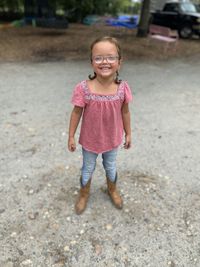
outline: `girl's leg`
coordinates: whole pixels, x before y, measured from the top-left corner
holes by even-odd
[[[103,161],[103,165],[106,173],[106,176],[113,182],[115,182],[117,173],[116,166],[116,161],[117,153],[118,149],[117,148],[110,151],[106,152],[102,154]]]
[[[118,209],[122,209],[123,205],[123,201],[119,193],[118,192],[116,187],[117,177],[116,163],[117,149],[115,149],[110,151],[109,151],[102,154],[103,162],[103,164],[106,174],[107,181],[108,193],[113,203]]]
[[[83,186],[87,184],[87,183],[91,178],[96,166],[96,160],[98,156],[98,154],[88,151],[83,148],[82,147],[83,163],[81,174],[82,174],[81,185]]]
[[[92,175],[95,169],[96,163],[96,159],[98,155],[99,154],[97,154],[87,151],[83,148],[82,150],[83,156],[83,162],[81,180],[80,178],[81,187],[80,189],[78,198],[75,205],[75,209],[77,214],[81,214],[85,209],[87,205],[87,203],[89,196],[91,180]]]

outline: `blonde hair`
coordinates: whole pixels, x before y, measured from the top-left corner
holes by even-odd
[[[121,47],[117,39],[113,37],[109,36],[106,36],[98,38],[97,39],[93,41],[90,47],[90,59],[92,63],[92,51],[95,45],[96,44],[100,42],[102,42],[106,41],[111,43],[114,44],[117,50],[118,56],[120,61],[121,57],[122,59],[122,54]],[[119,74],[117,70],[116,75],[115,82],[118,84],[122,81],[118,79]],[[93,76],[91,75],[88,76],[90,80],[92,80],[96,78],[96,74],[95,71]]]

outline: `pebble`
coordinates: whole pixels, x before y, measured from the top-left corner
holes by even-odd
[[[168,261],[167,265],[168,263],[168,266],[173,267],[175,267],[175,263],[172,261]]]
[[[67,217],[66,220],[70,222],[71,221],[71,217]]]
[[[95,247],[95,252],[98,256],[99,255],[102,253],[102,247],[98,244],[96,244]]]
[[[58,230],[60,226],[58,223],[54,223],[53,225],[52,223],[52,227],[54,230]]]
[[[45,218],[49,218],[50,216],[50,215],[48,211],[46,211],[43,216],[44,220]]]
[[[69,244],[73,245],[77,244],[77,241],[75,240],[73,240],[69,242],[71,243]]]
[[[66,252],[70,251],[70,247],[66,245],[64,248],[65,253]]]
[[[190,220],[186,221],[186,225],[189,226],[190,225],[190,221],[188,221]]]
[[[33,128],[28,128],[28,131],[31,132],[35,132],[35,129]]]
[[[187,231],[187,236],[190,236],[188,237],[193,236],[192,232],[191,231]]]
[[[25,261],[21,262],[21,266],[30,266],[31,265],[32,267],[32,261],[30,259],[26,259],[28,260],[23,260]]]
[[[29,212],[28,214],[28,218],[31,220],[35,220],[39,214],[38,212],[34,212],[33,214],[33,212]]]
[[[129,213],[131,211],[129,209],[125,209],[125,213]]]
[[[29,190],[28,194],[31,195],[35,192],[34,191],[32,188],[31,190]]]
[[[80,232],[81,235],[85,233],[86,232],[82,229]]]
[[[106,230],[111,230],[113,228],[111,224],[107,224],[106,226]]]
[[[17,233],[16,232],[12,232],[10,236],[13,237],[17,236]]]

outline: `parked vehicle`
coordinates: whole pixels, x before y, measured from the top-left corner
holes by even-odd
[[[139,18],[139,16],[137,15],[120,15],[116,18],[110,18],[106,20],[106,24],[109,26],[123,27],[131,29],[136,28],[138,24]]]
[[[199,35],[200,37],[200,14],[196,5],[190,2],[180,2],[170,1],[165,4],[162,11],[159,10],[152,12],[151,11],[150,24],[153,24],[168,27],[172,29],[177,30],[181,38],[189,38],[194,34]]]

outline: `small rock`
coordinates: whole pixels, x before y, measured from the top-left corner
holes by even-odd
[[[95,251],[96,255],[100,255],[102,252],[102,247],[98,244],[96,244],[95,247]]]
[[[53,225],[52,223],[52,227],[54,230],[58,230],[60,226],[59,225],[58,223],[54,223]]]
[[[175,263],[172,261],[168,261],[167,265],[168,263],[168,266],[173,267],[175,267]]]
[[[106,230],[111,230],[113,228],[111,224],[107,224],[106,226]]]
[[[15,233],[14,231],[13,234],[12,232],[10,236],[12,237],[16,237],[17,235],[16,231]]]
[[[66,252],[70,251],[70,247],[66,245],[64,248],[65,253]]]
[[[35,220],[39,214],[38,212],[34,212],[33,214],[33,212],[29,212],[28,214],[28,218],[31,220]]]
[[[30,195],[32,195],[34,192],[33,188],[32,190],[31,188],[28,193]]]
[[[83,228],[80,232],[81,235],[84,234],[85,230],[84,232]]]
[[[190,236],[188,237],[193,236],[192,232],[188,230],[187,232],[187,236]]]
[[[73,240],[69,242],[71,243],[69,244],[73,245],[77,244],[77,241],[75,240]]]
[[[21,266],[32,266],[32,261],[30,259],[26,259],[28,260],[23,260],[25,261],[21,262]]]
[[[35,129],[33,128],[28,128],[28,131],[31,132],[35,132]]]
[[[48,211],[46,211],[43,216],[44,219],[47,218],[51,217],[50,216]]]

